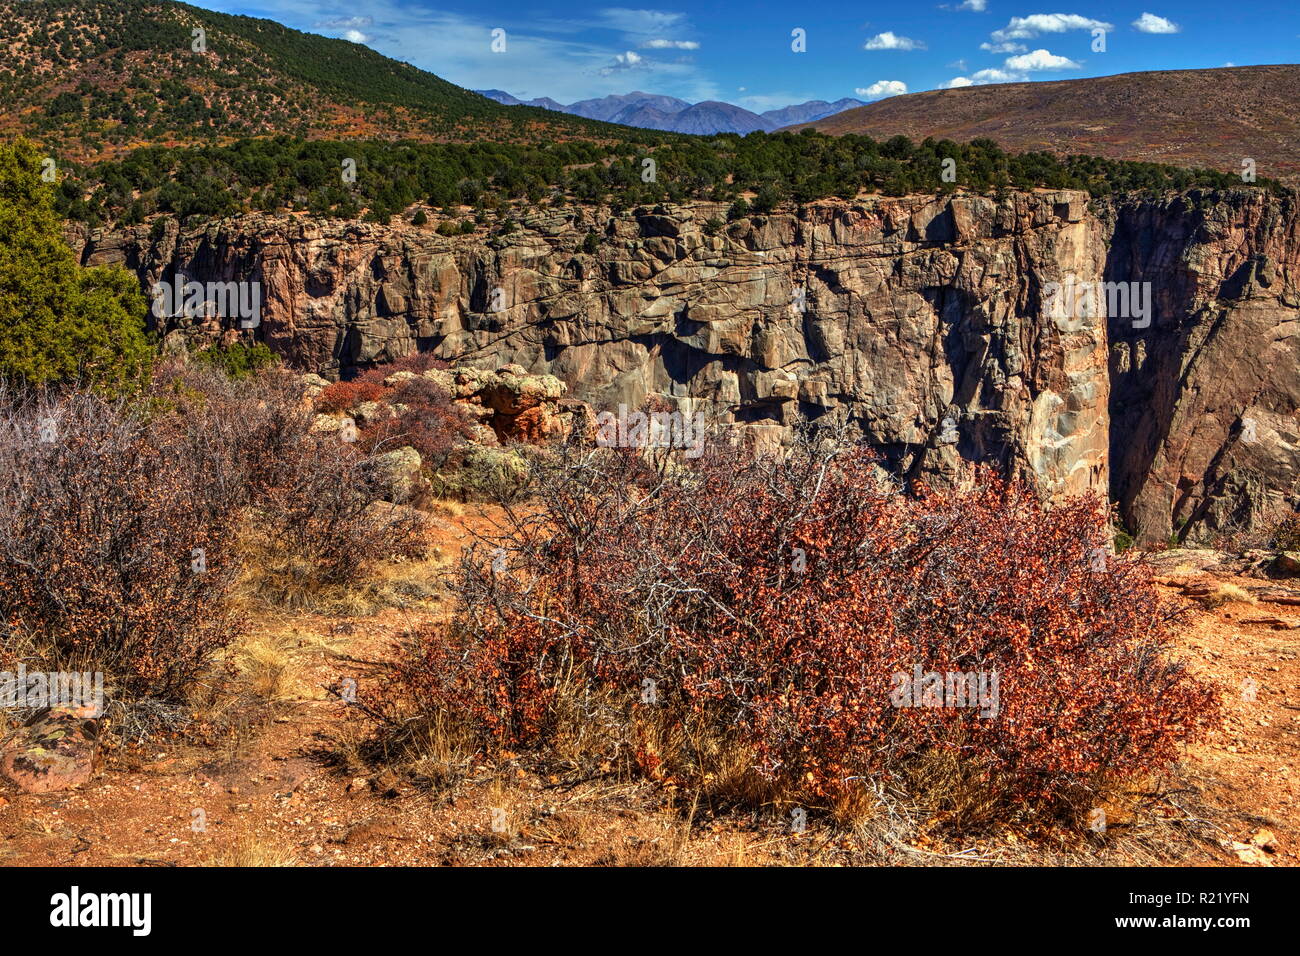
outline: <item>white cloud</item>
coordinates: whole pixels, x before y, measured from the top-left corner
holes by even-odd
[[[1140,32],[1152,34],[1171,34],[1180,32],[1181,27],[1166,18],[1145,12],[1136,20],[1131,25]]]
[[[971,75],[972,82],[976,85],[1017,82],[1022,82],[1027,79],[1027,75],[996,68],[979,70]]]
[[[1027,51],[1028,47],[1024,44],[1007,41],[1002,41],[995,43],[986,42],[981,43],[980,48],[989,52],[1000,54],[1001,53],[1018,53]]]
[[[1028,74],[997,68],[989,68],[977,71],[967,76],[958,76],[940,85],[940,89],[950,89],[961,88],[976,85],[984,85],[1028,81]]]
[[[868,40],[863,49],[876,51],[887,50],[897,50],[901,51],[926,50],[926,43],[903,36],[899,36],[890,31],[886,31],[876,35]]]
[[[628,51],[615,56],[613,62],[601,69],[600,74],[606,76],[618,72],[639,68],[647,65],[643,57],[633,51]]]
[[[1074,30],[1085,30],[1089,31],[1100,29],[1107,32],[1114,29],[1113,24],[1074,14],[1034,14],[1024,17],[1013,17],[1005,27],[990,34],[991,44],[982,46],[986,49],[1005,45],[1010,42],[1034,38],[1043,33],[1062,33]],[[993,49],[993,52],[1013,52],[1008,49]]]
[[[868,87],[855,89],[856,94],[867,99],[879,99],[907,93],[907,87],[904,82],[896,80],[880,80],[873,83]]]
[[[659,34],[670,32],[684,24],[685,15],[681,13],[644,9],[606,8],[598,11],[597,16],[599,25],[631,34]]]
[[[978,12],[984,12],[987,8],[987,0],[965,0],[959,5],[957,9],[963,9]]]
[[[1048,71],[1080,68],[1082,63],[1052,53],[1046,49],[1040,48],[1032,51],[1010,56],[1005,59],[1002,67],[982,69],[969,75],[957,76],[940,85],[939,89],[953,89],[976,85],[1019,82],[1030,80],[1029,74],[1038,71]],[[1011,49],[1017,47],[1024,52],[1025,46],[1010,44]],[[984,44],[986,49],[990,48],[990,44]],[[1026,20],[1031,18],[1016,18]]]
[[[727,95],[695,62],[658,60],[640,45],[652,39],[690,37],[695,33],[683,14],[611,8],[577,19],[562,20],[541,15],[503,17],[486,9],[466,13],[450,12],[430,0],[372,0],[364,5],[365,16],[358,16],[356,0],[202,0],[204,7],[230,13],[271,18],[290,27],[336,37],[345,29],[359,29],[368,36],[366,44],[380,53],[425,69],[467,89],[502,89],[524,99],[547,95],[563,103],[629,91],[629,78],[653,69],[654,91],[692,102],[722,99]],[[491,45],[493,28],[507,30],[507,51],[494,54]],[[636,51],[642,62],[632,71],[625,51]],[[604,39],[590,35],[593,25],[611,31]]]
[[[1078,69],[1082,64],[1064,57],[1052,54],[1045,49],[1037,49],[1030,53],[1010,57],[1005,60],[1004,65],[1007,69],[1015,71],[1038,71],[1045,70]]]
[[[342,38],[354,43],[361,44],[368,43],[371,38],[359,28],[372,26],[374,18],[366,16],[352,16],[350,17],[341,17],[315,22],[314,27],[339,32]]]
[[[658,49],[699,50],[700,44],[696,41],[687,41],[671,40],[660,38],[654,38],[643,44],[643,48]]]

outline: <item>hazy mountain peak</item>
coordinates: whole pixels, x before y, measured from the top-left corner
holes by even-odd
[[[523,101],[508,93],[498,90],[478,90],[479,94],[506,105],[536,106],[569,113],[591,119],[656,130],[704,135],[774,130],[782,126],[815,121],[844,110],[863,105],[858,99],[843,98],[832,103],[822,100],[814,100],[758,114],[730,103],[710,100],[692,104],[674,97],[652,94],[637,90],[626,94],[587,99],[564,105],[548,98]]]

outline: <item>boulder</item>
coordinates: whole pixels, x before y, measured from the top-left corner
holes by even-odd
[[[329,386],[330,382],[318,374],[312,373],[300,375],[297,380],[300,386],[305,390],[314,390],[317,392]]]
[[[399,504],[409,501],[422,487],[422,459],[418,451],[409,445],[379,454],[371,461],[378,488],[383,500]]]
[[[566,389],[565,384],[553,375],[529,375],[518,365],[507,365],[489,378],[485,377],[479,391],[483,403],[502,415],[514,416],[547,402],[553,402],[561,397]]]
[[[454,373],[450,370],[433,368],[423,372],[421,377],[434,383],[448,393],[454,395],[456,391],[456,381]]]
[[[391,406],[385,403],[373,401],[366,401],[360,403],[356,408],[351,410],[351,415],[358,426],[362,428],[371,426],[382,420],[394,418],[396,414]]]
[[[98,765],[101,721],[90,716],[86,709],[61,707],[51,709],[35,716],[9,738],[0,752],[0,772],[24,793],[43,793],[75,787],[91,779]]]
[[[309,428],[309,432],[327,434],[337,433],[343,425],[343,420],[335,416],[327,414],[316,414]]]
[[[387,387],[394,388],[406,381],[417,378],[416,374],[410,371],[399,371],[389,375],[383,379],[383,384]]]
[[[1300,576],[1300,552],[1292,551],[1281,551],[1274,558],[1270,567],[1272,572],[1277,576],[1287,577]]]

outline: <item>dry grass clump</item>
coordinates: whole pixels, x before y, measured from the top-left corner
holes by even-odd
[[[209,865],[220,867],[291,867],[299,865],[298,857],[290,850],[274,845],[261,836],[254,834],[241,834],[232,842],[222,847],[212,859]]]
[[[1216,582],[1208,592],[1196,596],[1197,601],[1208,610],[1232,603],[1258,604],[1258,599],[1248,591],[1240,586],[1230,582]]]

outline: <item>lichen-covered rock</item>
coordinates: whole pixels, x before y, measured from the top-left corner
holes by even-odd
[[[421,473],[423,462],[419,453],[414,447],[405,446],[376,455],[372,461],[376,482],[382,498],[387,501],[400,504],[408,501],[422,488],[422,478]]]
[[[314,398],[322,390],[330,384],[328,380],[317,374],[313,373],[308,373],[299,376],[297,380],[305,392]]]
[[[344,424],[343,419],[333,415],[327,414],[316,414],[313,418],[308,430],[312,433],[332,434],[339,432]]]
[[[85,709],[52,708],[30,721],[11,735],[0,751],[0,772],[23,792],[42,793],[75,787],[90,780],[97,768],[99,752],[100,721],[89,716]]]
[[[515,450],[483,445],[468,445],[459,468],[449,473],[437,476],[437,490],[443,495],[473,500],[495,499],[502,495],[509,496],[523,488],[529,477],[529,465]]]
[[[396,418],[396,411],[387,403],[375,401],[365,401],[360,403],[354,408],[350,410],[350,414],[358,427],[364,428],[372,426],[383,420]]]

